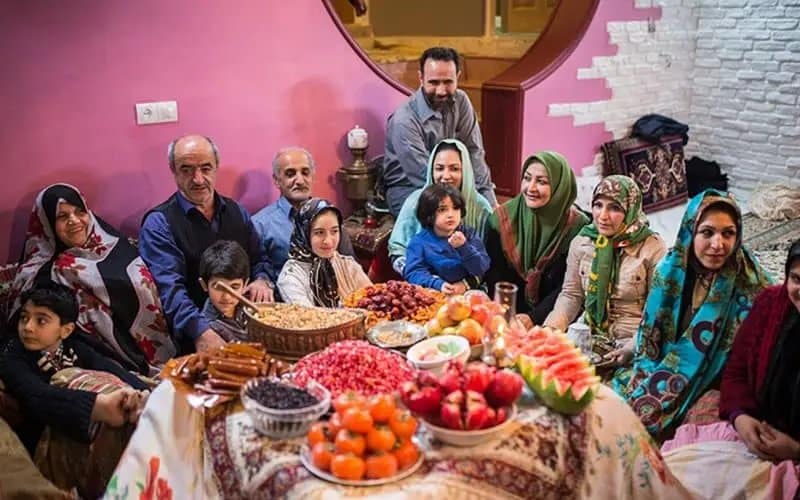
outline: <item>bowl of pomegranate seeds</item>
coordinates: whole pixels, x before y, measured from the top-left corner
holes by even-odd
[[[329,390],[334,399],[340,394],[347,391],[355,391],[367,396],[383,393],[391,393],[399,389],[402,383],[413,378],[415,371],[401,354],[376,347],[365,341],[357,340],[348,340],[335,343],[320,351],[308,355],[299,360],[293,367],[293,375],[296,383],[303,384],[310,380],[314,380]]]

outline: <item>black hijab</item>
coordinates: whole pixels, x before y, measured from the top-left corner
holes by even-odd
[[[337,216],[340,232],[343,218],[341,212],[327,201],[319,198],[310,198],[298,209],[294,219],[295,227],[292,235],[288,257],[295,260],[312,264],[309,279],[315,305],[332,308],[339,306],[338,282],[330,259],[321,258],[313,253],[311,246],[311,229],[314,221],[322,214],[326,212],[332,212]]]

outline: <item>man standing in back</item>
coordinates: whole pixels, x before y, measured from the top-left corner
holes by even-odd
[[[411,192],[424,186],[429,155],[438,142],[447,138],[458,139],[467,146],[473,166],[477,189],[493,206],[497,204],[490,173],[486,164],[480,129],[476,114],[466,93],[456,87],[460,73],[460,62],[458,53],[453,48],[433,47],[424,51],[419,61],[420,88],[399,108],[388,118],[383,174],[387,192],[386,196],[392,216],[397,217],[404,201]]]

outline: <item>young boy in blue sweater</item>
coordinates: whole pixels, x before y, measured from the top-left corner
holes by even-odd
[[[452,186],[445,184],[435,184],[428,187],[421,193],[417,207],[416,215],[423,229],[408,242],[404,278],[410,283],[438,290],[448,295],[461,294],[472,288],[478,288],[485,273],[489,268],[490,260],[483,243],[480,238],[476,237],[472,229],[461,225],[461,220],[465,213],[465,207],[460,192]]]

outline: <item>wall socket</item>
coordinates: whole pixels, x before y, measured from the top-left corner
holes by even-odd
[[[161,102],[138,103],[135,105],[136,115],[136,121],[138,125],[142,125],[173,122],[178,122],[178,109],[176,101],[159,101]]]

